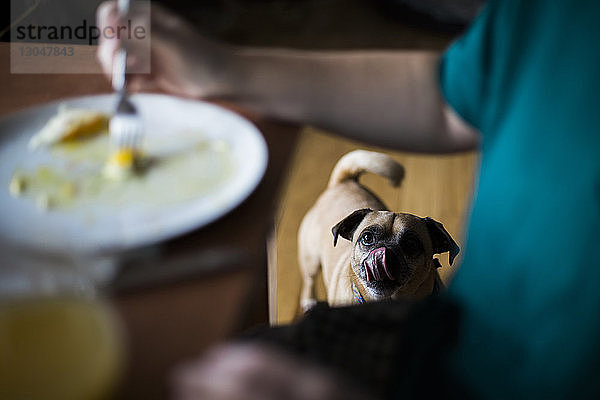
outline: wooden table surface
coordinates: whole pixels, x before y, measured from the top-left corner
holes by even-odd
[[[264,135],[269,149],[269,165],[265,176],[256,190],[241,206],[211,225],[153,247],[137,251],[142,256],[130,258],[115,283],[107,288],[107,293],[122,321],[126,335],[128,361],[117,397],[125,399],[144,399],[165,398],[168,392],[167,379],[172,367],[199,354],[210,345],[227,338],[254,324],[267,322],[267,268],[265,239],[273,227],[273,215],[281,184],[298,135],[298,127],[268,121],[235,108],[231,105],[221,104],[240,113],[253,122]],[[0,42],[0,116],[34,105],[68,97],[111,92],[107,79],[98,74],[10,74],[10,44]],[[78,64],[86,71],[98,71],[93,47],[77,46],[76,54],[67,61]],[[167,269],[185,271],[177,275],[169,275]],[[31,63],[46,61],[32,58]],[[149,280],[143,275],[147,268]]]

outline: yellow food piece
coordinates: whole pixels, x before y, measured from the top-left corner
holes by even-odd
[[[111,154],[109,158],[109,163],[114,163],[120,167],[125,168],[130,168],[133,166],[134,158],[134,152],[130,149],[119,149]]]
[[[25,178],[19,175],[15,174],[12,178],[9,184],[9,190],[12,195],[16,197],[20,196],[22,194],[26,187],[26,183]]]
[[[41,146],[48,146],[60,142],[75,140],[98,133],[107,129],[109,119],[107,115],[98,111],[83,109],[69,109],[65,107],[61,107],[57,115],[51,118],[41,130],[36,135],[32,137],[29,144],[30,148],[34,149]]]
[[[90,113],[84,115],[78,120],[71,121],[64,133],[62,141],[67,141],[77,139],[87,135],[94,134],[102,130],[107,128],[108,120],[104,114],[90,112]]]
[[[137,155],[132,149],[125,148],[123,149],[119,149],[110,154],[103,171],[105,177],[114,180],[121,180],[130,176],[133,172]]]

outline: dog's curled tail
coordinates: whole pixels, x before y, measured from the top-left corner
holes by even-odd
[[[350,179],[357,180],[362,173],[369,172],[387,178],[392,186],[399,186],[404,176],[404,170],[403,166],[386,154],[376,152],[361,150],[356,150],[346,154],[339,160],[334,168],[327,187],[331,187],[342,182]]]

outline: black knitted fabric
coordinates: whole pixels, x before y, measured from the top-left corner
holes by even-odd
[[[291,325],[256,332],[250,337],[282,348],[313,363],[330,368],[375,396],[384,399],[470,398],[467,392],[450,376],[443,370],[444,358],[457,339],[459,326],[459,309],[455,304],[439,295],[418,303],[392,301],[368,303],[349,307],[331,308],[321,302],[300,321]]]

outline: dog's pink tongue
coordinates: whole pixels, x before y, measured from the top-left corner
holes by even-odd
[[[370,253],[365,261],[365,268],[367,281],[380,281],[388,279],[390,280],[394,280],[393,275],[389,271],[387,267],[386,254],[386,247],[381,247],[374,250]]]

